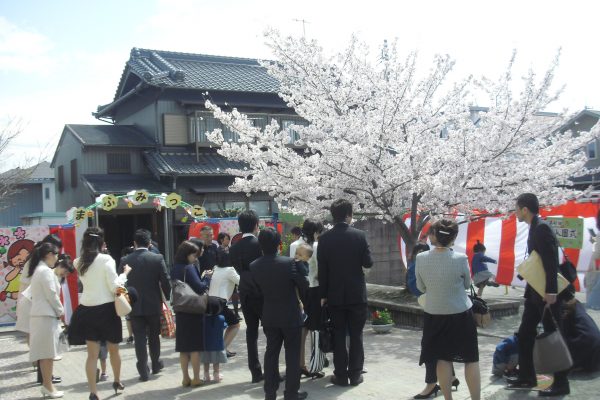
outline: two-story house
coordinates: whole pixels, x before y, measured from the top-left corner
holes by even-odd
[[[206,137],[206,132],[223,127],[204,106],[206,98],[226,109],[235,108],[249,115],[256,126],[264,126],[275,118],[283,128],[289,128],[291,145],[296,135],[290,126],[305,123],[277,96],[278,82],[267,73],[257,60],[249,59],[169,52],[134,48],[126,64],[113,101],[92,113],[99,119],[112,125],[66,125],[52,162],[57,184],[57,208],[63,212],[74,206],[89,206],[99,194],[122,194],[135,189],[145,189],[152,193],[177,192],[190,204],[203,205],[210,216],[222,216],[226,210],[254,209],[262,217],[277,211],[276,205],[266,193],[232,193],[227,190],[234,178],[225,170],[241,166],[220,156]],[[107,212],[97,209],[97,223],[105,229],[110,251],[116,256],[122,247],[129,244],[135,228],[150,228],[166,255],[173,254],[175,245],[185,238],[188,222],[182,222],[184,211],[157,211],[151,204],[129,208],[122,203],[118,209]],[[236,134],[224,128],[226,140],[237,141]]]
[[[575,116],[563,126],[562,131],[572,130],[574,132],[582,132],[589,131],[600,119],[600,111],[589,109],[584,109]],[[588,160],[585,166],[590,169],[594,169],[600,167],[600,148],[598,139],[596,139],[587,144],[585,151]],[[595,173],[575,178],[574,177],[573,182],[575,186],[581,189],[585,189],[591,185],[596,190],[600,189],[600,173]]]
[[[0,206],[0,226],[37,225],[64,223],[64,213],[56,213],[54,173],[48,162],[44,161],[26,170],[21,174],[26,178],[16,186],[16,192],[12,195],[6,198],[2,199]],[[0,179],[20,173],[22,171],[16,170],[9,170],[0,175]]]

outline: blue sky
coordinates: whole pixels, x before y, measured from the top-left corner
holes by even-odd
[[[307,19],[306,32],[308,37],[317,39],[326,49],[337,50],[344,47],[352,33],[356,33],[375,49],[386,39],[398,38],[400,51],[418,50],[424,66],[434,53],[448,53],[457,60],[456,73],[495,76],[501,73],[515,47],[519,53],[519,67],[524,72],[530,65],[542,72],[562,45],[563,53],[557,81],[568,86],[557,108],[568,107],[575,112],[585,106],[600,109],[600,56],[594,45],[598,36],[597,28],[600,3],[580,0],[565,1],[511,0],[496,3],[466,0],[373,1],[292,1],[120,0],[89,1],[0,0],[0,122],[10,117],[22,119],[24,132],[11,149],[13,158],[0,162],[0,170],[39,158],[51,158],[64,125],[68,123],[97,123],[91,114],[97,106],[111,101],[132,47],[259,58],[269,57],[262,35],[266,27],[274,27],[286,34],[301,35],[303,26],[294,19]]]

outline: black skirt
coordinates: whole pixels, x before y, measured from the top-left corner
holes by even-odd
[[[321,301],[319,287],[312,287],[308,289],[307,302],[305,306],[305,312],[307,315],[307,319],[305,323],[305,327],[309,330],[316,331],[321,329],[322,319],[321,315],[322,311]]]
[[[419,364],[441,360],[465,363],[475,362],[479,361],[477,330],[471,309],[461,313],[446,315],[435,315],[424,313],[424,324],[420,360]]]
[[[178,312],[175,317],[176,327],[175,350],[177,352],[193,352],[204,351],[204,325],[203,321],[204,315],[198,314],[193,314]]]
[[[86,341],[107,341],[113,343],[120,343],[122,340],[122,328],[121,319],[116,313],[114,301],[96,306],[89,306],[79,305],[74,312],[68,330],[69,345],[84,345]]]

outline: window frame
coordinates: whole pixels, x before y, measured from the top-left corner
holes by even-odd
[[[106,153],[106,168],[107,174],[132,174],[131,157],[131,152],[123,152],[113,151]],[[119,160],[115,160],[113,157],[112,164],[120,162],[127,159],[127,168],[115,168],[111,168],[111,164],[110,160],[111,156],[114,157],[118,156],[123,158]]]

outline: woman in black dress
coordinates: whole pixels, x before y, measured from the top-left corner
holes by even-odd
[[[195,387],[203,384],[200,378],[200,352],[204,350],[204,330],[203,315],[180,312],[176,312],[176,336],[175,350],[180,353],[180,364],[183,376],[182,385],[183,387],[191,386]],[[194,264],[202,253],[202,247],[199,247],[190,241],[183,241],[177,250],[175,257],[175,262],[171,271],[171,279],[181,281],[186,283],[198,294],[202,294],[208,290],[209,286],[207,282],[203,281],[201,276]],[[193,377],[191,379],[188,370],[191,361]]]

